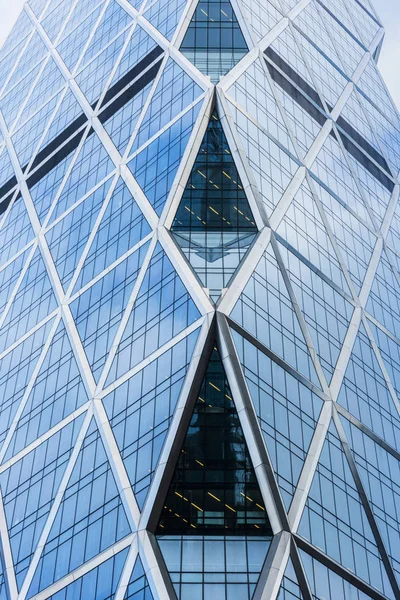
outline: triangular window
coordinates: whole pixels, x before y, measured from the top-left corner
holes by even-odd
[[[218,349],[214,347],[181,451],[164,505],[156,533],[160,535],[244,535],[267,536],[272,534],[270,525],[237,411],[235,407]]]
[[[171,229],[177,242],[201,281],[210,291],[211,297],[216,301],[219,297],[222,289],[225,288],[256,236],[257,228],[232,155],[218,115],[215,111],[210,121]]]
[[[185,56],[203,73],[210,76],[212,82],[217,83],[220,76],[224,75],[235,66],[238,61],[248,52],[248,48],[233,8],[229,0],[210,0],[206,1],[200,0],[195,11],[183,41],[180,49]]]

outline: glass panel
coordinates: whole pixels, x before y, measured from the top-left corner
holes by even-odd
[[[214,347],[175,470],[174,475],[164,505],[157,530],[158,534],[181,534],[270,535],[271,530],[261,494],[243,432],[218,349]]]
[[[210,121],[172,226],[174,237],[205,287],[209,288],[212,299],[217,301],[223,288],[227,287],[231,278],[255,237],[257,230],[251,210],[218,115],[215,111]]]
[[[203,73],[210,76],[213,82],[217,83],[220,77],[226,74],[248,51],[248,47],[244,38],[232,6],[229,0],[201,0],[197,6],[180,49],[187,58]]]

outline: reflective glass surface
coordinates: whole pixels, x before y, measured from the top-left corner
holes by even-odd
[[[237,169],[218,115],[214,110],[172,226],[174,237],[205,287],[209,288],[212,299],[218,300],[221,290],[228,286],[231,278],[255,237],[257,230],[251,210]]]

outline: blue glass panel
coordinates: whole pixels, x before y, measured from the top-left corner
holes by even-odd
[[[278,234],[283,237],[288,244],[327,277],[349,295],[350,292],[337,256],[309,187],[305,181],[286,212],[285,216],[277,230]]]
[[[161,246],[157,245],[146,272],[143,282],[139,291],[108,376],[108,383],[112,382],[165,344],[199,318],[200,314],[197,308]]]
[[[357,292],[361,289],[376,241],[376,236],[357,218],[346,207],[341,201],[321,185],[314,181],[312,182],[322,203],[325,216],[329,224],[340,252],[343,261],[347,268],[352,281],[356,288]]]
[[[112,172],[115,167],[106,150],[97,135],[90,131],[75,161],[71,172],[63,187],[63,188],[51,217],[51,222],[55,219],[102,181]]]
[[[144,106],[150,91],[154,82],[150,81],[145,87],[120,109],[109,119],[104,123],[104,127],[122,156],[124,154],[136,125]]]
[[[160,215],[168,196],[191,134],[202,103],[198,102],[195,106],[186,113],[168,129],[148,145],[131,160],[128,165],[147,198],[159,216]]]
[[[82,114],[82,110],[73,93],[70,89],[67,89],[61,104],[57,110],[51,123],[48,131],[39,149],[40,150],[49,145],[57,136],[63,132]]]
[[[77,298],[71,305],[71,310],[89,362],[94,376],[97,382],[103,368],[125,309],[148,247],[148,241],[116,267]]]
[[[35,326],[57,307],[56,301],[48,275],[39,249],[37,249],[22,280],[10,309],[0,331],[0,352],[12,344]]]
[[[30,193],[37,213],[40,220],[43,222],[57,194],[68,169],[74,156],[74,151],[72,151],[60,162],[42,177],[40,177],[39,181],[30,187]]]
[[[388,372],[390,380],[396,390],[398,398],[400,398],[400,346],[398,340],[390,335],[372,322],[368,321],[369,326],[372,330],[374,338],[380,351],[385,367]]]
[[[394,597],[384,566],[345,455],[335,427],[331,422],[310,490],[298,531],[304,537],[346,568],[390,598]]]
[[[137,24],[122,55],[122,56],[112,80],[111,85],[122,79],[142,58],[150,53],[150,51],[156,47],[156,43],[153,38],[138,25]]]
[[[342,422],[353,453],[354,458],[373,512],[376,519],[388,553],[400,584],[400,562],[398,551],[400,544],[400,464],[399,460],[374,441],[349,421],[342,417]]]
[[[115,188],[86,258],[76,284],[76,289],[79,289],[108,267],[143,239],[151,230],[129,190],[121,179]]]
[[[231,318],[237,322],[263,344],[294,367],[303,375],[319,386],[319,382],[314,367],[283,278],[273,252],[270,245],[264,254],[231,313]]]
[[[82,423],[82,416],[68,425],[30,452],[0,475],[0,483],[14,564],[18,588],[20,589],[41,535],[64,474]]]
[[[89,399],[82,380],[64,325],[61,322],[53,339],[22,413],[20,417],[6,453],[5,460],[10,458],[61,421]]]
[[[8,182],[14,174],[14,169],[11,162],[7,148],[4,145],[0,152],[0,186]]]
[[[60,94],[57,94],[14,134],[12,139],[19,161],[21,167],[26,167],[34,153],[43,134],[43,132],[51,118],[58,102],[60,98]]]
[[[8,430],[15,416],[17,410],[22,399],[44,345],[48,337],[53,320],[50,320],[24,341],[1,359],[0,366],[0,446],[2,446]]]
[[[289,509],[293,496],[317,423],[322,406],[322,400],[308,388],[238,334],[232,330],[233,336],[256,413],[286,508]]]
[[[347,581],[343,579],[336,573],[304,552],[300,550],[300,554],[308,579],[313,597],[316,600],[348,600],[370,600],[371,596],[364,593]]]
[[[254,35],[257,42],[262,40],[263,37],[283,18],[283,14],[275,7],[274,3],[267,0],[242,0],[242,3],[245,9],[244,18],[247,18]],[[279,2],[275,2],[275,3],[280,10]]]
[[[394,336],[400,337],[400,298],[399,281],[395,274],[391,265],[387,259],[386,254],[383,253],[380,260],[371,289],[366,307],[366,310],[372,314],[376,320],[383,324]]]
[[[214,598],[221,600],[251,600],[266,556],[270,545],[270,538],[265,537],[223,536],[167,536],[158,536],[158,541],[169,573],[177,595],[178,600],[200,600]]]
[[[109,3],[106,10],[101,19],[100,23],[96,29],[93,37],[90,41],[89,45],[84,54],[81,65],[86,64],[95,56],[121,32],[134,23],[133,22],[132,18],[115,0]]]
[[[228,107],[236,127],[247,158],[252,169],[252,173],[269,217],[276,207],[299,166],[293,154],[286,152],[273,138],[269,136],[264,128],[256,124],[232,103],[228,101]]]
[[[76,75],[76,81],[86,96],[90,104],[96,104],[105,89],[107,83],[128,35],[128,30],[127,29],[106,47],[86,66]]]
[[[140,557],[138,557],[135,564],[130,580],[126,593],[123,600],[153,600],[153,596],[150,589],[146,575],[145,575],[142,563]]]
[[[0,548],[0,600],[10,600],[10,598],[8,590],[8,584],[6,578],[6,571],[4,565],[3,551]]]
[[[76,600],[80,599],[107,600],[114,600],[120,578],[126,559],[129,549],[125,549],[120,552],[76,580],[72,583],[55,594],[48,597],[48,600]]]
[[[138,504],[142,508],[172,419],[198,336],[199,330],[196,330],[157,359],[153,361],[141,371],[104,398],[103,402]]]
[[[346,335],[354,309],[353,305],[349,301],[349,297],[332,285],[323,273],[319,272],[305,261],[301,260],[300,257],[280,244],[279,248],[287,270],[294,293],[302,311],[323,369],[329,382],[330,381]]]
[[[65,85],[65,80],[56,63],[51,57],[47,62],[37,81],[36,80],[30,97],[24,108],[23,114],[23,118],[27,118],[35,112],[44,102],[52,97],[56,93],[62,90]]]
[[[155,0],[147,3],[146,10],[144,14],[145,18],[151,22],[167,39],[171,40],[177,27],[186,4],[186,0],[171,0],[166,3],[162,0]]]
[[[228,90],[228,95],[238,104],[266,131],[288,149],[291,153],[295,155],[295,151],[290,138],[279,107],[272,91],[270,80],[267,76],[265,67],[259,60],[253,62]]]
[[[0,106],[7,128],[10,129],[14,123],[21,107],[20,98],[26,98],[31,90],[32,86],[44,63],[40,63],[33,66],[33,68],[5,95],[0,99]]]
[[[277,598],[277,600],[303,600],[303,595],[301,591],[295,571],[291,559],[289,559]]]
[[[46,237],[56,267],[62,284],[66,290],[90,235],[92,231],[100,210],[110,188],[112,178],[98,188],[63,219],[47,232]]]
[[[82,52],[83,48],[92,32],[103,8],[104,1],[97,3],[99,4],[93,8],[95,9],[70,32],[66,31],[67,35],[63,35],[62,40],[57,47],[57,51],[68,68],[72,72]],[[116,4],[114,1],[112,4]]]
[[[183,69],[175,62],[171,59],[169,59],[163,71],[143,120],[140,127],[130,152],[133,153],[151,138],[168,123],[197,99],[201,95],[203,91]]]
[[[31,247],[23,252],[12,262],[0,272],[0,319],[10,298],[10,296],[16,285],[19,277],[29,255],[32,249]]]
[[[92,420],[79,454],[45,545],[27,596],[29,598],[58,580],[130,533],[130,529],[116,484],[95,422]]]
[[[210,76],[212,82],[217,83],[220,77],[226,74],[249,51],[230,0],[200,0],[196,8],[180,48],[183,54],[203,73]]]
[[[362,323],[353,348],[353,349],[337,401],[358,419],[388,443],[400,450],[400,416],[389,391],[370,341]]]

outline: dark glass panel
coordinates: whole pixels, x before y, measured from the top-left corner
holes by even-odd
[[[191,535],[272,535],[270,525],[243,432],[230,390],[218,349],[214,347],[170,486],[157,529],[156,534]]]
[[[209,288],[212,298],[217,300],[222,290],[228,283],[251,244],[257,232],[257,228],[232,155],[218,115],[214,112],[210,121],[172,226],[172,231],[176,240],[205,287]]]

